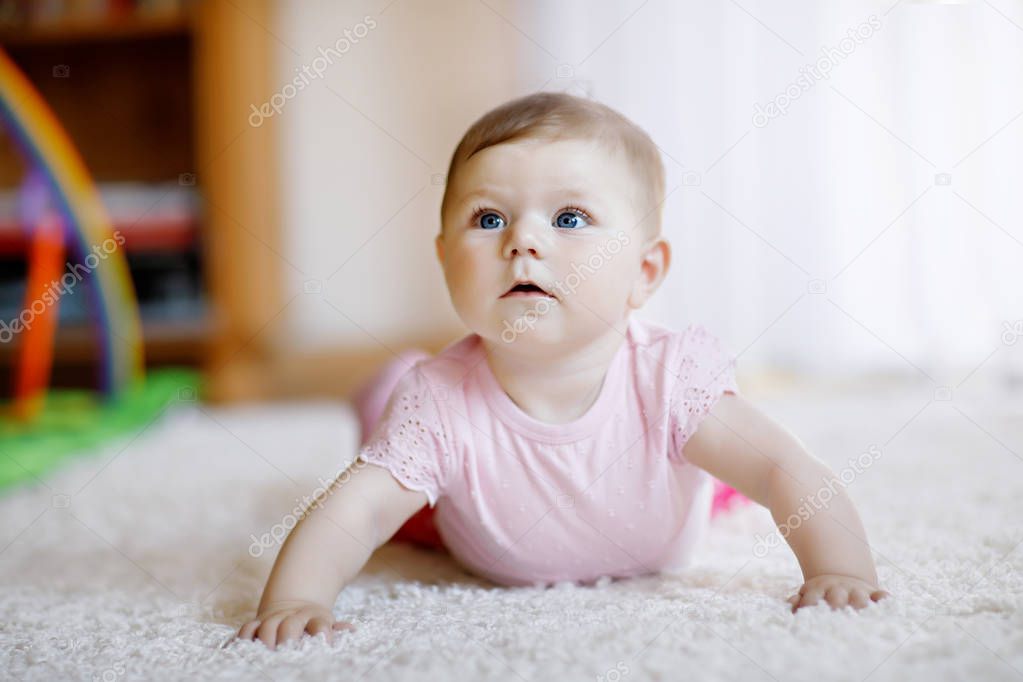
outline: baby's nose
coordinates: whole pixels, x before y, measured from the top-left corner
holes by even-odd
[[[543,237],[539,229],[532,225],[528,225],[523,222],[514,225],[508,231],[504,250],[506,258],[528,255],[537,258],[542,258],[543,248]]]
[[[533,247],[529,247],[521,251],[516,247],[512,247],[512,255],[521,255],[527,252],[533,256],[537,256],[538,254],[537,250]]]

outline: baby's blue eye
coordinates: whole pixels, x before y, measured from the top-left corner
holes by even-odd
[[[504,220],[497,213],[489,212],[480,216],[479,221],[480,227],[483,229],[495,229],[500,227],[504,224]]]
[[[585,226],[587,223],[585,218],[578,213],[571,211],[564,211],[556,216],[555,225],[560,228],[566,228],[570,229]]]

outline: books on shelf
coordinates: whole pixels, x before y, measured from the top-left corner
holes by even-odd
[[[121,234],[143,321],[170,322],[195,319],[204,315],[201,257],[198,233],[200,202],[196,187],[177,183],[145,184],[139,183],[105,183],[100,186],[100,192],[116,232]],[[29,237],[24,225],[20,222],[17,190],[0,190],[0,320],[12,319],[22,310],[27,273],[26,255]],[[90,317],[90,304],[86,284],[61,294],[59,317],[61,325],[84,324]],[[66,258],[72,266],[81,256],[69,251]]]
[[[141,183],[103,183],[99,189],[115,230],[123,235],[127,252],[162,251],[179,251],[194,247],[197,241],[200,205],[199,194],[195,187],[178,183],[145,184]],[[18,193],[16,189],[0,190],[0,256],[24,255],[27,242],[26,232],[18,217]]]

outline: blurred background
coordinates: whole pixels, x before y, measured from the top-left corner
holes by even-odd
[[[0,650],[0,679],[214,677],[311,678],[422,678],[425,670],[446,670],[440,679],[608,679],[626,659],[636,679],[669,678],[684,665],[717,678],[821,679],[822,666],[857,679],[1001,679],[1021,670],[1023,431],[1023,0],[603,0],[0,0]],[[224,644],[253,613],[275,554],[312,499],[335,489],[369,431],[348,400],[362,381],[405,348],[437,351],[467,334],[451,305],[433,246],[450,155],[468,126],[501,102],[538,91],[566,91],[609,104],[650,133],[668,171],[663,231],[674,249],[671,272],[640,316],[675,329],[703,323],[735,358],[740,389],[840,474],[863,517],[883,587],[897,597],[876,613],[788,622],[779,616],[801,568],[762,508],[720,518],[694,571],[661,589],[653,583],[541,594],[478,589],[455,563],[384,547],[335,608],[363,629],[336,656],[310,647],[284,656]],[[71,229],[62,191],[81,206],[104,206],[111,223],[91,232]],[[579,524],[595,552],[622,537],[609,519],[609,532]],[[79,154],[103,202],[64,172]],[[63,130],[72,149],[32,157]],[[525,537],[498,524],[492,538],[502,547]],[[49,282],[71,275],[76,285],[54,299]]]
[[[404,347],[419,346],[435,351],[467,333],[451,307],[432,245],[449,156],[465,129],[485,111],[511,98],[535,91],[568,91],[608,103],[647,130],[661,149],[668,176],[664,231],[673,245],[674,263],[663,287],[641,315],[671,327],[704,322],[737,357],[740,385],[769,388],[809,382],[840,386],[890,380],[933,386],[938,400],[966,386],[1017,399],[1023,375],[1023,34],[1023,2],[740,2],[436,0],[329,1],[325,0],[0,0],[0,43],[54,110],[94,176],[125,248],[142,315],[147,364],[198,367],[212,401],[347,395],[367,374]],[[27,240],[18,219],[18,191],[26,173],[8,135],[0,139],[0,320],[16,319],[25,294]],[[86,298],[77,291],[61,300],[53,376],[55,386],[89,385],[96,354]],[[5,381],[17,354],[17,336],[0,347]]]

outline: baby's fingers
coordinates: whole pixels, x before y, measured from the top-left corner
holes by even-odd
[[[794,613],[798,608],[817,605],[820,599],[823,595],[823,590],[816,588],[805,589],[805,586],[798,598],[798,600],[793,609]]]
[[[828,604],[834,609],[838,609],[847,605],[849,600],[849,592],[846,588],[839,586],[833,586],[828,588],[824,596]]]
[[[861,609],[867,607],[871,601],[867,591],[865,589],[857,587],[852,589],[849,595],[849,604],[855,609]]]
[[[308,614],[304,614],[300,612],[286,617],[281,623],[278,629],[278,634],[277,643],[282,644],[291,640],[297,640],[301,638],[306,630],[307,626],[311,619]]]
[[[257,631],[257,638],[265,644],[270,650],[275,650],[278,639],[278,625],[284,620],[284,616],[271,616],[264,621],[259,627]]]
[[[328,643],[333,642],[333,634],[334,628],[331,623],[330,619],[322,617],[315,617],[310,620],[306,629],[312,637],[322,633],[325,637]]]
[[[246,623],[241,627],[237,636],[237,639],[246,639],[251,640],[262,621],[258,620],[253,620]]]

